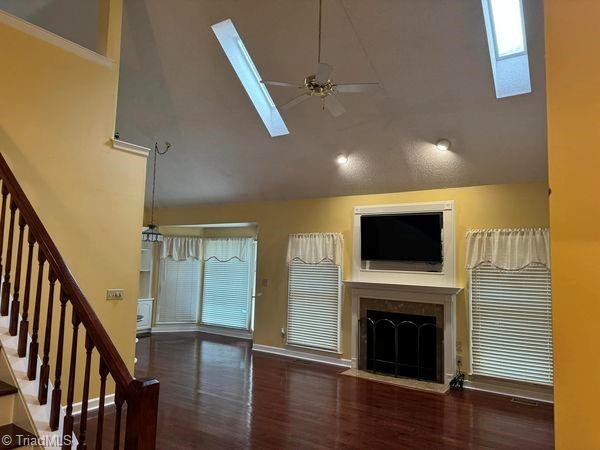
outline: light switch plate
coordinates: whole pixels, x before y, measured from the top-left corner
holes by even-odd
[[[107,289],[106,294],[106,300],[123,300],[124,296],[124,289]]]

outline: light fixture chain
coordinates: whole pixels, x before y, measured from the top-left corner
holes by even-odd
[[[157,159],[159,155],[163,155],[167,153],[171,148],[171,144],[168,142],[165,143],[165,151],[160,151],[159,147],[157,142],[155,142],[154,152],[153,171],[152,193],[151,208],[151,219],[150,224],[154,226],[154,220],[155,198],[156,183],[157,165]]]

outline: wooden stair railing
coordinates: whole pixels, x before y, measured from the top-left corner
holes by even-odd
[[[123,442],[126,450],[155,450],[159,384],[156,379],[134,379],[49,235],[2,155],[0,154],[1,205],[0,214],[0,276],[4,272],[0,300],[0,315],[9,317],[9,333],[14,336],[18,335],[18,354],[20,358],[29,357],[27,375],[30,380],[39,378],[38,401],[43,405],[50,399],[50,428],[54,431],[59,429],[63,396],[62,387],[63,350],[65,339],[65,323],[69,316],[72,327],[71,350],[68,362],[68,376],[65,414],[63,420],[63,436],[71,436],[74,431],[78,439],[78,450],[87,448],[88,407],[92,359],[97,355],[99,370],[100,392],[96,431],[96,448],[101,450],[104,437],[105,401],[107,378],[111,376],[115,384],[115,421],[113,438],[108,437],[117,450]],[[77,376],[79,327],[85,331],[83,341],[85,350],[81,410],[78,433],[74,428],[73,406]],[[32,271],[36,246],[38,270],[34,297],[32,293]],[[52,339],[55,312],[58,312],[58,339]],[[24,274],[24,288],[21,292],[23,254],[27,254]],[[47,292],[46,311],[42,311],[42,292]],[[54,369],[52,392],[48,392],[52,365]],[[126,414],[124,440],[121,434],[121,421]],[[41,317],[45,317],[44,331],[39,329]],[[33,322],[30,327],[30,309],[33,305]],[[31,330],[31,342],[27,350],[28,334]],[[43,361],[38,375],[38,358]],[[43,336],[43,347],[40,355],[40,341]],[[72,447],[64,441],[64,449]],[[8,212],[8,229],[5,233]],[[25,234],[27,247],[24,253]],[[58,305],[54,300],[57,291]]]

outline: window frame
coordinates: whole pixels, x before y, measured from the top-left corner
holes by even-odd
[[[523,5],[522,0],[518,0],[521,14],[520,15],[520,21],[523,40],[523,50],[505,55],[500,55],[498,43],[498,38],[496,30],[496,21],[494,16],[494,12],[492,4],[492,0],[485,0],[487,4],[487,8],[489,12],[491,29],[491,33],[494,45],[494,52],[496,61],[500,61],[527,55],[528,53],[527,39]]]
[[[253,332],[254,324],[255,303],[256,293],[257,259],[257,238],[247,238],[251,243],[249,247],[250,248],[248,260],[248,293],[249,295],[247,309],[246,326],[243,328],[224,325],[220,325],[203,322],[203,312],[205,305],[205,284],[206,266],[208,261],[201,261],[200,268],[200,296],[198,302],[197,324],[204,327],[221,328],[243,331]]]
[[[295,262],[293,261],[288,264],[287,297],[286,325],[285,336],[285,340],[286,346],[328,353],[333,353],[337,355],[341,355],[342,336],[342,332],[341,328],[342,324],[342,316],[343,286],[343,270],[342,266],[336,264],[330,263],[309,264],[301,262]],[[311,266],[328,265],[337,267],[338,272],[337,301],[337,344],[335,349],[331,349],[295,343],[289,341],[290,306],[291,282],[291,272],[293,264]]]
[[[198,291],[199,297],[196,301],[195,310],[195,316],[194,320],[184,321],[162,321],[160,312],[161,308],[161,300],[164,293],[163,289],[165,288],[160,281],[162,271],[167,269],[165,265],[169,260],[178,263],[183,263],[194,262],[189,259],[180,261],[176,261],[169,257],[170,258],[159,258],[157,287],[155,308],[156,306],[156,312],[155,321],[156,325],[194,324],[199,323],[200,313],[200,306],[203,289],[203,263],[200,259],[198,262]]]
[[[474,365],[473,334],[474,329],[473,322],[474,297],[473,292],[473,272],[479,268],[478,267],[467,270],[468,274],[468,298],[469,304],[468,309],[469,331],[469,374],[475,376],[496,379],[511,383],[521,383],[530,384],[538,386],[554,387],[554,371],[553,342],[554,344],[552,313],[552,272],[550,268],[547,268],[549,279],[549,285],[550,293],[549,297],[550,321],[549,329],[550,335],[550,340],[552,347],[550,354],[552,358],[552,375],[550,383],[543,383],[538,381],[524,380],[516,379],[512,377],[501,377],[492,375],[477,373],[473,370]],[[498,271],[503,269],[496,268]]]

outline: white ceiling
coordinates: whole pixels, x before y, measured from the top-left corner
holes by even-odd
[[[340,95],[348,113],[336,119],[323,111],[315,98],[283,113],[290,135],[270,138],[209,26],[230,17],[264,78],[301,82],[316,67],[317,23],[317,0],[125,0],[123,44],[117,127],[123,140],[151,147],[155,140],[173,142],[173,149],[159,161],[158,206],[299,198],[540,180],[546,180],[546,127],[543,22],[543,0],[524,0],[533,93],[497,101],[495,96],[480,0],[323,0],[323,61],[333,64],[335,82],[380,82],[383,88],[377,95],[353,94]],[[296,91],[272,86],[269,90],[278,104],[296,96]],[[442,136],[452,140],[452,152],[438,152],[432,143]],[[350,154],[347,166],[336,166],[334,159],[338,153]]]

